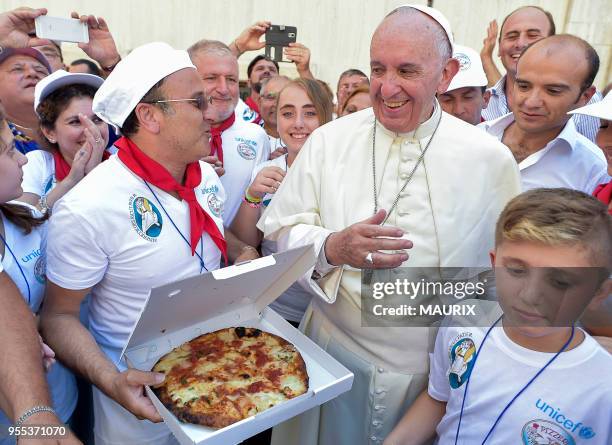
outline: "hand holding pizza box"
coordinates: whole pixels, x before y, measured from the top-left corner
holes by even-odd
[[[163,384],[146,387],[147,394],[170,429],[182,445],[192,444],[221,445],[236,444],[260,432],[327,401],[350,389],[354,375],[267,306],[298,278],[311,268],[315,261],[313,247],[307,246],[205,274],[153,289],[124,351],[129,366],[143,371],[158,370],[167,374]],[[298,373],[301,362],[305,368],[305,375]],[[229,387],[226,379],[231,371],[232,377]],[[206,367],[195,372],[197,365]]]

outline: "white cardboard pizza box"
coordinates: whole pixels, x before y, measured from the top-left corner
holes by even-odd
[[[314,264],[315,258],[312,246],[306,246],[186,279],[152,289],[149,297],[131,334],[123,353],[129,366],[149,372],[160,357],[185,342],[202,334],[224,328],[238,326],[252,327],[281,336],[297,347],[305,361],[309,378],[309,389],[307,393],[222,429],[214,429],[181,422],[162,404],[148,386],[146,392],[170,429],[181,444],[229,445],[235,444],[333,398],[350,389],[353,381],[353,374],[298,330],[267,306],[271,303]]]

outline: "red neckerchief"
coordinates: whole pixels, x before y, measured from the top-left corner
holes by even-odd
[[[222,134],[222,132],[229,128],[234,124],[235,120],[235,114],[233,111],[232,114],[217,127],[215,128],[211,128],[211,139],[210,143],[211,149],[210,155],[215,155],[216,153],[220,162],[223,163]]]
[[[70,173],[71,167],[63,157],[58,149],[53,149],[52,153],[54,161],[55,171],[55,177],[57,182],[64,180],[68,175]],[[108,159],[110,155],[108,151],[104,150],[102,157],[103,161]]]
[[[245,100],[245,104],[249,106],[250,109],[254,111],[259,115],[260,113],[257,103],[255,102],[251,96],[250,96]]]
[[[598,185],[593,194],[596,198],[608,206],[612,200],[612,181],[606,184],[602,184]],[[609,207],[609,212],[612,216],[612,209]]]
[[[206,232],[221,252],[227,265],[227,249],[225,240],[212,217],[205,212],[197,200],[194,190],[201,182],[201,171],[199,162],[194,162],[187,165],[185,185],[179,184],[163,166],[152,159],[142,152],[135,143],[126,137],[122,137],[114,144],[119,148],[118,157],[131,171],[145,181],[167,192],[176,191],[181,199],[187,201],[189,208],[191,249],[193,257],[202,233]]]

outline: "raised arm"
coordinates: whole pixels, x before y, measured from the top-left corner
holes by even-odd
[[[498,31],[498,26],[496,20],[494,20],[489,23],[487,30],[487,35],[483,41],[483,47],[481,50],[480,55],[483,66],[488,82],[487,86],[490,87],[494,86],[502,76],[494,62],[493,57],[493,51],[495,47]]]
[[[265,41],[260,40],[267,30],[271,25],[271,22],[267,21],[259,21],[240,32],[242,33],[228,45],[233,53],[238,58],[247,51],[254,51],[259,50],[265,47]]]

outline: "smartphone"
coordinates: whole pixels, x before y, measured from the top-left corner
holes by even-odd
[[[287,47],[289,43],[295,43],[297,35],[297,28],[293,26],[277,25],[271,25],[267,30],[265,34],[265,40],[266,44],[265,49],[265,55],[271,59],[280,62],[287,61],[283,59],[283,47]]]
[[[62,41],[80,43],[89,43],[89,37],[87,24],[77,19],[70,18],[52,17],[44,15],[36,18],[35,23],[36,37],[57,41]]]

